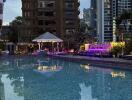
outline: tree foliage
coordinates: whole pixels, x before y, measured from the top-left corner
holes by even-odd
[[[3,42],[0,42],[0,50],[4,50],[5,46]]]
[[[23,18],[21,16],[17,16],[11,23],[10,21],[10,26],[16,27],[23,24]]]
[[[88,25],[83,21],[81,21],[80,24],[80,32],[85,33],[86,28],[88,28]]]
[[[19,40],[20,29],[23,23],[23,20],[21,16],[16,17],[11,23],[10,21],[10,25],[9,25],[11,29],[11,31],[12,32],[8,33],[8,40],[11,42],[17,43],[19,41],[18,38]]]
[[[127,54],[131,54],[132,52],[132,40],[128,40],[126,43],[125,50],[126,55]]]
[[[83,20],[80,22],[80,33],[79,31],[80,34],[78,36],[78,40],[82,43],[90,43],[95,41],[95,37],[93,33],[92,35],[94,29],[86,24]]]
[[[116,22],[116,26],[117,24],[116,28],[116,32],[115,33],[118,39],[117,40],[119,39],[120,41],[121,39],[121,37],[122,33],[126,33],[128,34],[124,34],[124,39],[127,40],[129,38],[131,38],[131,36],[129,32],[127,32],[126,27],[125,23],[126,25],[125,21],[126,22],[128,21],[126,20],[132,19],[132,12],[130,11],[124,11],[121,15],[117,17]],[[124,26],[121,25],[122,23],[123,25]],[[132,22],[131,21],[131,23],[132,23]],[[129,23],[127,23],[127,24],[128,24]]]

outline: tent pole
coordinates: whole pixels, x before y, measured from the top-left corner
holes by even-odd
[[[57,42],[57,52],[59,52],[59,42]]]
[[[41,49],[41,43],[40,42],[38,43],[39,47],[39,52]]]
[[[53,41],[52,44],[52,54],[54,50],[53,49]]]

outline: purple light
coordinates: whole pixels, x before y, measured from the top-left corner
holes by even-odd
[[[90,44],[89,47],[89,49],[107,49],[111,48],[111,44]]]
[[[91,50],[87,50],[90,51],[110,51],[106,49],[89,49]]]
[[[109,54],[111,46],[111,44],[91,44],[89,45],[88,54],[90,55],[103,54],[101,55],[105,54]]]

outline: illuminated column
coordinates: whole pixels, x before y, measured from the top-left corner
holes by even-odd
[[[112,18],[113,16],[112,24],[113,28],[112,26],[113,32],[113,42],[114,42],[118,41],[116,39],[116,34],[115,34],[117,30],[116,27],[117,29],[116,25],[117,11],[117,6],[118,0],[113,0],[112,3]]]
[[[89,49],[89,44],[85,44],[85,51],[88,51]]]
[[[113,18],[113,42],[116,42],[116,34],[115,36],[116,30],[116,20],[114,16]]]

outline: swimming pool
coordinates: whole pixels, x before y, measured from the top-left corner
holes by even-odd
[[[27,56],[29,57],[16,57],[6,58],[0,59],[0,100],[132,100],[132,71],[123,70],[111,69],[105,69],[91,65],[87,63],[76,63],[60,60],[50,58],[46,57],[33,57]]]

